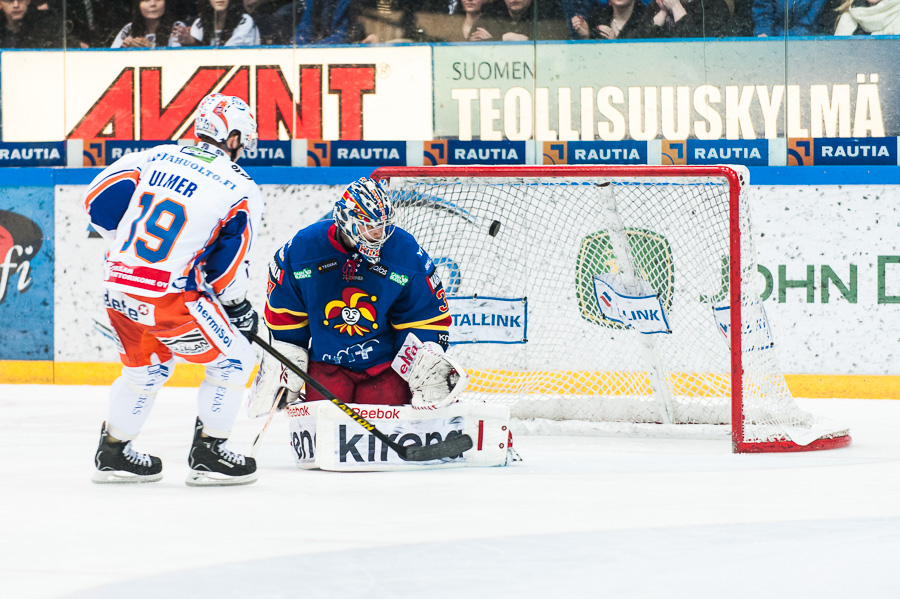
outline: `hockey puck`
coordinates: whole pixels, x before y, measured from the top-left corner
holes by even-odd
[[[489,236],[495,237],[499,231],[501,224],[499,220],[494,220],[491,224],[489,228]]]

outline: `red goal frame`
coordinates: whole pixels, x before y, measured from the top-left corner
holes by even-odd
[[[698,165],[694,166],[664,165],[555,165],[551,166],[501,165],[497,166],[401,166],[376,168],[371,175],[372,179],[389,181],[393,177],[510,177],[637,177],[714,177],[725,179],[729,185],[729,244],[732,258],[730,262],[730,325],[732,331],[742,331],[741,299],[740,210],[740,195],[744,183],[736,170],[726,165]],[[821,438],[807,445],[800,445],[792,441],[744,442],[743,385],[731,384],[731,429],[732,449],[734,453],[790,452],[819,450],[845,447],[853,441],[849,435]],[[742,379],[742,335],[731,334],[731,381]]]

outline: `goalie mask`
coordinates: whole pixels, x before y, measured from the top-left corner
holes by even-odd
[[[395,217],[393,207],[387,193],[380,183],[372,179],[363,177],[349,185],[333,208],[333,218],[337,226],[349,239],[358,252],[369,262],[374,264],[379,262],[381,249],[394,230]]]
[[[223,144],[233,132],[237,131],[240,135],[240,143],[245,151],[254,151],[257,146],[257,124],[250,108],[244,101],[237,97],[224,95],[219,93],[213,93],[206,96],[198,106],[194,129],[195,137],[205,136]]]

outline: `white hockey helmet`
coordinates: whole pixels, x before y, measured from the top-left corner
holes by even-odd
[[[395,215],[392,203],[387,193],[380,183],[370,178],[363,177],[348,186],[333,208],[333,218],[337,226],[351,241],[359,253],[369,262],[373,264],[379,262],[381,249],[395,229]]]
[[[194,131],[196,137],[205,136],[223,144],[234,131],[239,132],[241,146],[247,151],[252,151],[256,149],[258,137],[256,120],[249,106],[241,98],[215,93],[206,96],[199,104],[195,120]]]

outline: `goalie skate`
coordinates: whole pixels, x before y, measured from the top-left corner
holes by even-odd
[[[231,451],[226,447],[227,439],[202,436],[203,424],[199,417],[196,421],[194,438],[188,461],[191,469],[185,483],[190,486],[219,486],[251,484],[257,480],[255,459]]]
[[[100,441],[95,456],[95,464],[96,470],[92,478],[95,483],[139,483],[159,481],[162,477],[162,464],[159,458],[151,455],[134,451],[130,442],[111,442],[106,422],[102,425]]]

